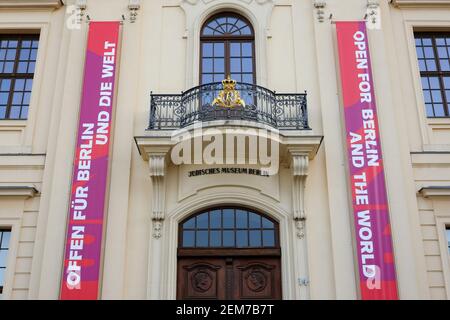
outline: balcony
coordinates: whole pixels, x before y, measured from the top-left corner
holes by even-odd
[[[219,82],[202,85],[191,89],[180,94],[151,94],[151,102],[149,130],[172,130],[186,127],[197,122],[220,120],[238,120],[251,121],[267,125],[280,130],[310,130],[308,122],[306,93],[302,94],[279,94],[260,86],[246,83],[237,83],[229,78]]]

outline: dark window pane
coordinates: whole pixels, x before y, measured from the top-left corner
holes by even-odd
[[[2,249],[8,249],[9,247],[9,245],[11,233],[10,231],[3,231],[2,234],[1,246],[0,247]]]
[[[204,213],[197,216],[197,228],[202,228],[207,229],[208,227],[208,213]]]
[[[242,82],[247,83],[253,84],[251,83],[255,82],[253,80],[253,74],[243,74],[242,77]]]
[[[236,228],[241,228],[239,229],[248,228],[248,216],[246,211],[240,210],[236,210]]]
[[[445,114],[443,104],[434,104],[434,108],[435,116],[437,117],[441,117],[445,116]]]
[[[223,74],[214,74],[213,82],[221,82],[225,77],[225,75]]]
[[[17,73],[27,73],[28,67],[28,63],[26,62],[19,62],[18,66]]]
[[[434,113],[433,108],[431,104],[426,104],[426,109],[427,117],[433,117],[434,115]]]
[[[6,116],[6,106],[1,106],[0,104],[0,119],[4,119]]]
[[[271,247],[275,246],[275,240],[274,231],[270,230],[264,230],[263,233],[263,246],[266,247]]]
[[[426,71],[427,69],[426,70],[426,65],[424,60],[419,60],[419,67],[420,71]]]
[[[441,71],[450,71],[450,64],[448,59],[446,60],[440,60],[440,63]]]
[[[22,107],[21,115],[20,118],[23,119],[27,119],[28,115],[28,111],[29,107],[27,106],[23,106],[25,107]]]
[[[442,59],[444,58],[448,58],[447,48],[445,47],[439,47],[437,48],[438,52],[438,57]]]
[[[202,64],[202,72],[213,72],[213,66],[212,62],[213,60],[209,58],[204,58]]]
[[[19,93],[17,92],[15,93],[14,93],[13,97],[13,101],[12,103],[16,105],[20,105],[22,104],[23,94],[19,92]]]
[[[252,228],[261,228],[261,216],[258,215],[254,213],[250,212],[249,215],[249,227]]]
[[[217,57],[224,57],[224,43],[215,43],[214,46],[214,56]]]
[[[446,89],[450,89],[450,77],[444,77],[444,86]]]
[[[242,71],[245,72],[252,72],[253,68],[252,62],[253,64],[253,62],[251,58],[246,58],[242,59]]]
[[[223,73],[225,71],[224,66],[224,59],[222,58],[218,59],[214,59],[214,72],[217,73]]]
[[[27,92],[28,93],[24,93],[23,100],[23,105],[29,105],[30,101],[31,93]]]
[[[217,228],[221,228],[222,224],[221,223],[221,211],[219,210],[215,210],[210,212],[210,228],[214,229]]]
[[[438,102],[442,102],[442,95],[440,90],[432,90],[432,98],[434,103]]]
[[[203,49],[202,53],[203,57],[212,57],[213,55],[213,44],[211,43],[203,43]]]
[[[183,224],[183,228],[187,229],[191,229],[195,228],[195,218],[192,218],[190,219]]]
[[[223,246],[226,247],[234,247],[235,245],[234,235],[234,231],[223,231]]]
[[[251,230],[249,231],[250,235],[250,247],[260,247],[261,245],[261,231],[259,230]]]
[[[436,38],[436,45],[441,46],[445,46],[446,42],[445,44],[445,38]]]
[[[211,74],[204,74],[202,77],[202,83],[205,84],[212,83],[213,81],[213,75]]]
[[[9,97],[9,93],[4,92],[0,92],[0,105],[6,105],[8,102]]]
[[[195,245],[195,231],[184,231],[183,234],[183,247],[194,247]]]
[[[7,259],[8,250],[0,250],[0,267],[6,267]]]
[[[4,268],[0,268],[0,286],[3,287],[4,285],[4,278],[5,270]]]
[[[241,51],[240,47],[241,47],[240,43],[230,43],[230,56],[233,57],[237,57],[241,56]]]
[[[253,56],[252,51],[252,43],[243,43],[242,46],[242,56],[249,57]]]
[[[239,58],[231,58],[230,61],[230,68],[231,72],[241,72],[241,59]]]
[[[265,228],[274,228],[274,226],[273,222],[268,219],[263,217],[262,220],[262,227]]]
[[[208,231],[197,231],[196,237],[196,247],[208,247]]]
[[[239,247],[248,247],[248,231],[246,230],[240,230],[242,231],[237,231],[236,238],[236,246]]]
[[[430,88],[433,89],[440,89],[439,78],[435,77],[431,77],[429,78]]]
[[[10,89],[11,80],[9,79],[2,79],[4,80],[0,80],[1,81],[0,90],[1,91],[9,91]]]
[[[242,76],[239,72],[238,74],[233,74],[232,72],[231,77],[231,78],[238,82],[242,82]]]
[[[223,228],[234,228],[234,209],[224,209],[223,212]]]
[[[16,50],[14,49],[8,49],[6,55],[6,60],[15,60],[16,56]]]
[[[436,65],[435,60],[426,60],[426,64],[428,72],[429,71],[436,71],[437,69],[436,70]]]
[[[416,49],[417,55],[419,59],[424,58],[424,56],[423,49],[421,47],[417,47]]]
[[[221,231],[211,231],[210,234],[210,247],[220,247],[221,245]]]
[[[32,79],[28,79],[27,81],[26,79],[26,85],[25,90],[27,91],[31,91],[32,89],[33,80]]]
[[[10,110],[10,115],[8,116],[12,119],[19,119],[20,117],[20,106],[12,106]]]
[[[23,91],[25,87],[25,79],[18,79],[15,81],[14,90],[17,91]]]
[[[4,65],[4,67],[3,72],[6,73],[12,73],[13,71],[14,63],[12,62],[6,62]]]

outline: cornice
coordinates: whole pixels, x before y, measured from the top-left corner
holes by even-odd
[[[2,185],[4,186],[0,186],[0,197],[3,196],[11,197],[11,196],[28,198],[36,196],[39,192],[35,187],[31,186],[8,186]]]
[[[62,0],[0,0],[0,9],[7,8],[16,8],[20,9],[31,8],[58,8],[62,6],[63,4]]]
[[[425,198],[429,197],[446,196],[450,196],[450,186],[430,186],[428,187],[423,187],[417,192],[420,194]]]
[[[450,9],[450,0],[392,0],[391,2],[395,7],[402,8],[423,7],[449,7]]]

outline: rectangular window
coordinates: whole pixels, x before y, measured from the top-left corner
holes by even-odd
[[[7,262],[7,255],[9,247],[11,233],[11,229],[0,229],[0,294],[2,294],[3,290],[5,274]]]
[[[450,255],[450,226],[447,226],[446,231],[447,241],[448,251]]]
[[[0,120],[11,119],[27,119],[33,80],[35,69],[39,40],[39,35],[0,35]]]
[[[415,37],[416,49],[421,77],[423,93],[424,95],[427,117],[450,117],[450,33],[415,33]]]

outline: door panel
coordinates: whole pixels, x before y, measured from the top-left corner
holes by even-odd
[[[225,299],[225,261],[222,259],[200,258],[195,258],[193,259],[180,259],[178,263],[177,299]]]
[[[228,257],[221,258],[215,257],[179,257],[178,264],[177,299],[232,299],[236,300],[243,299],[281,299],[281,280],[280,257]]]
[[[281,281],[280,262],[279,258],[263,258],[259,259],[249,258],[239,258],[234,260],[234,283],[235,283],[233,299],[281,299]]]

